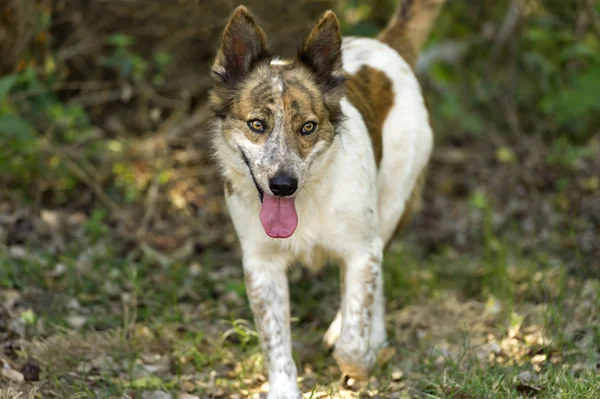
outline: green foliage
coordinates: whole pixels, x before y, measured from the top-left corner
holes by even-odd
[[[44,39],[20,62],[18,70],[0,78],[0,169],[4,172],[0,178],[3,184],[26,191],[50,191],[52,200],[60,204],[66,202],[76,194],[76,188],[82,184],[86,175],[95,175],[95,162],[106,147],[113,153],[117,142],[120,151],[125,144],[122,140],[103,143],[98,140],[98,131],[90,116],[89,109],[79,96],[93,98],[95,94],[86,91],[86,82],[73,84],[69,67],[56,60],[50,39],[51,15],[44,9],[36,9],[37,15],[36,33]],[[106,41],[107,55],[98,57],[96,62],[110,73],[114,73],[128,86],[124,90],[130,98],[134,90],[151,90],[164,84],[166,72],[171,62],[170,56],[163,52],[157,52],[147,60],[133,50],[134,39],[124,34],[115,34]],[[146,186],[146,182],[136,184],[131,165],[124,162],[114,168],[114,176],[106,176],[108,182],[114,182],[114,186],[106,188],[115,198],[133,201]]]
[[[34,129],[27,121],[15,115],[5,114],[0,116],[0,134],[6,138],[10,138],[18,142],[30,140],[33,138],[33,133]]]
[[[17,76],[15,75],[8,75],[0,79],[0,101],[4,99],[17,80]]]
[[[153,85],[158,87],[165,82],[164,74],[170,64],[171,60],[170,56],[163,52],[157,52],[148,60],[136,53],[132,47],[135,41],[132,37],[122,34],[116,34],[108,38],[107,43],[111,48],[111,55],[101,58],[101,64],[115,71],[121,78],[138,84],[151,82]]]
[[[106,210],[98,208],[93,210],[91,216],[85,224],[85,230],[89,235],[93,244],[102,238],[109,232],[109,228],[105,223],[105,219],[107,215]]]
[[[477,12],[485,16],[478,21],[473,19],[474,10],[464,7],[464,2],[448,2],[435,35],[441,40],[465,37],[473,42],[463,59],[459,63],[448,66],[454,73],[454,80],[440,79],[439,75],[432,74],[435,84],[446,88],[430,102],[439,120],[439,130],[455,135],[455,131],[449,133],[446,123],[452,113],[444,106],[447,101],[447,93],[461,93],[462,108],[455,107],[453,122],[461,119],[459,131],[484,133],[487,129],[473,127],[470,117],[463,110],[471,110],[493,123],[495,132],[506,132],[532,134],[542,134],[550,138],[565,137],[574,140],[584,140],[594,135],[599,121],[597,94],[600,84],[600,41],[589,24],[585,33],[576,33],[573,29],[578,13],[561,13],[541,2],[521,12],[520,25],[507,39],[505,43],[500,44],[495,36],[483,40],[478,34],[485,28],[481,25],[492,21],[498,30],[508,7],[508,1],[498,2],[496,7],[481,6],[475,7]],[[463,26],[459,35],[454,25],[469,20],[469,25]],[[436,104],[440,99],[442,105],[440,110]],[[576,10],[582,14],[586,10]]]
[[[578,119],[583,118],[589,118],[591,112],[600,112],[600,100],[598,96],[600,92],[600,62],[583,73],[572,77],[569,86],[558,95],[553,101],[549,100],[547,105],[548,113],[555,112],[558,121],[562,123],[574,122]]]
[[[74,187],[76,180],[68,171],[63,159],[52,149],[54,145],[73,144],[93,134],[88,117],[84,109],[80,105],[63,103],[51,89],[61,80],[56,72],[46,73],[31,67],[22,71],[5,77],[0,85],[4,95],[0,97],[0,167],[9,173],[4,175],[14,187],[25,186],[33,179],[53,181],[59,183],[54,187],[59,191],[68,191]]]

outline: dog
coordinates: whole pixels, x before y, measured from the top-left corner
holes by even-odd
[[[373,368],[379,350],[386,345],[382,267],[383,251],[397,229],[405,224],[419,207],[425,173],[433,146],[433,134],[420,86],[413,71],[418,54],[444,0],[406,0],[398,8],[388,25],[376,38],[342,37],[335,13],[327,10],[318,20],[292,59],[278,58],[269,49],[267,37],[246,7],[240,5],[233,13],[224,31],[212,69],[213,85],[209,100],[215,118],[212,139],[214,154],[224,180],[226,203],[242,248],[246,290],[259,334],[269,380],[269,398],[301,398],[292,352],[287,267],[299,262],[316,271],[330,260],[339,264],[341,272],[341,306],[324,338],[342,372],[351,377],[365,379]]]

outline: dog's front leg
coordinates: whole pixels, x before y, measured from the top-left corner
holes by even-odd
[[[292,356],[291,341],[288,284],[286,273],[286,262],[276,257],[269,256],[264,258],[252,257],[244,259],[244,270],[247,293],[260,337],[263,354],[268,369],[269,389],[268,399],[294,399],[302,398],[296,382],[297,372]]]
[[[343,372],[349,376],[365,380],[375,363],[378,350],[382,347],[386,339],[384,316],[383,280],[381,267],[382,257],[382,244],[380,239],[376,239],[373,243],[362,251],[354,253],[346,259],[343,279],[341,312],[342,324],[340,334],[335,346],[334,357]]]

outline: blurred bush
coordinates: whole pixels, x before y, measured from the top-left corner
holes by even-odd
[[[436,132],[456,138],[494,133],[507,136],[538,135],[561,142],[572,141],[580,143],[597,133],[600,120],[598,95],[600,88],[600,2],[589,0],[513,0],[487,1],[449,0],[440,16],[430,40],[428,51],[420,58],[419,71],[427,86]],[[392,0],[374,1],[342,1],[344,26],[348,34],[375,34],[384,25],[396,2]]]
[[[157,165],[143,166],[126,158],[138,138],[180,122],[202,107],[210,84],[209,69],[222,28],[237,1],[208,0],[148,1],[9,0],[0,7],[0,67],[4,74],[0,80],[0,163],[2,184],[27,190],[29,198],[49,197],[57,205],[73,198],[80,185],[102,187],[118,202],[134,201],[149,185]],[[587,144],[600,127],[600,3],[589,0],[510,0],[488,1],[448,0],[418,66],[439,141],[457,143],[469,140],[515,140],[528,136],[540,137],[553,145],[556,163],[593,155]],[[274,0],[245,1],[266,29],[277,52],[292,55],[300,39],[323,10],[332,7],[338,11],[345,34],[374,36],[386,24],[397,5],[395,0],[288,1]],[[170,147],[194,146],[198,143],[168,142]],[[202,117],[192,127],[200,131]],[[162,173],[162,182],[169,181],[169,173]]]

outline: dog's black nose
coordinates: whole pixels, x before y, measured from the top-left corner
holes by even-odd
[[[282,197],[289,196],[295,193],[298,183],[297,179],[293,177],[285,175],[278,175],[269,180],[269,186],[272,192],[276,196],[280,196]]]

